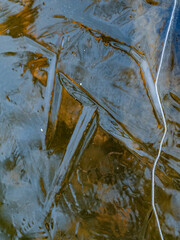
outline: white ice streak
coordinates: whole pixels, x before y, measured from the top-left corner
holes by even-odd
[[[155,86],[155,90],[157,95],[158,102],[160,107],[163,120],[164,126],[164,132],[161,140],[159,149],[158,154],[155,160],[152,171],[152,205],[153,209],[156,219],[158,227],[159,232],[161,237],[161,240],[164,240],[160,224],[156,209],[155,204],[155,172],[156,166],[160,156],[162,150],[162,146],[167,132],[167,126],[165,117],[160,99],[160,98],[157,85],[158,83],[160,73],[164,56],[165,50],[167,43],[168,38],[170,30],[174,16],[177,2],[177,0],[174,0],[174,4],[171,16],[168,27],[164,43],[159,66],[156,78]]]

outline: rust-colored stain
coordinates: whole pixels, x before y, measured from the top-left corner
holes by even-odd
[[[46,190],[44,185],[44,181],[42,177],[40,177],[40,186],[43,193],[45,197],[46,195]]]
[[[38,80],[43,86],[47,86],[47,82],[48,74],[46,70],[43,70],[48,67],[49,67],[49,65],[48,61],[46,57],[43,57],[43,55],[39,53],[36,53],[34,57],[34,59],[28,61],[26,67],[24,69],[24,73],[29,69],[33,77],[33,83],[34,83]]]
[[[131,210],[130,208],[124,209],[123,208],[119,209],[113,214],[112,215],[108,213],[108,209],[106,208],[100,207],[98,216],[97,217],[98,220],[103,229],[103,233],[110,232],[112,232],[113,236],[118,237],[122,237],[125,235],[128,228],[128,224],[130,220],[130,216]],[[105,226],[105,228],[102,227]]]
[[[146,2],[152,5],[158,5],[160,3],[158,1],[150,0],[146,0]]]
[[[34,28],[34,25],[33,25],[37,17],[38,13],[38,7],[33,7],[35,1],[33,0],[26,0],[28,1],[23,1],[23,9],[16,14],[13,14],[7,17],[7,18],[4,22],[0,24],[0,34],[4,34],[8,33],[10,35],[15,38],[18,37],[25,35],[27,36],[27,35],[32,37],[34,38],[36,37],[32,32]]]

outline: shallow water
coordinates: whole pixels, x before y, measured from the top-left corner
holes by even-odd
[[[66,239],[120,239],[127,240],[143,239],[152,240],[160,237],[151,204],[151,174],[154,161],[157,155],[164,128],[161,114],[154,88],[154,84],[174,1],[124,0],[55,0],[50,1],[32,0],[0,0],[0,174],[0,240],[39,239],[51,239],[55,240]],[[180,73],[180,7],[178,2],[169,36],[158,84],[159,92],[164,111],[168,129],[156,170],[155,185],[155,202],[164,239],[179,239],[180,231],[180,115],[180,87],[179,83]]]

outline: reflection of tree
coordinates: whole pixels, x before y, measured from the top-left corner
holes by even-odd
[[[33,25],[33,24],[35,21],[38,14],[38,8],[37,6],[33,8],[34,0],[26,0],[24,4],[24,8],[19,12],[17,14],[13,14],[7,17],[6,21],[0,24],[0,34],[6,34],[6,30],[7,31],[9,32],[7,33],[13,37],[18,37],[22,35],[32,35]]]

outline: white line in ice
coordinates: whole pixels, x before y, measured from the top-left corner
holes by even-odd
[[[160,73],[164,56],[165,50],[167,43],[168,38],[170,30],[174,16],[177,2],[177,0],[174,0],[174,4],[170,20],[164,43],[159,66],[156,78],[155,86],[155,90],[157,95],[158,101],[160,107],[163,120],[164,126],[164,132],[161,140],[159,149],[158,154],[155,160],[152,171],[152,205],[153,209],[156,219],[159,231],[161,238],[161,240],[164,240],[158,216],[155,205],[155,189],[154,191],[155,185],[155,172],[156,166],[160,156],[162,150],[162,146],[167,132],[167,126],[165,117],[160,99],[160,98],[157,85],[158,83]]]

